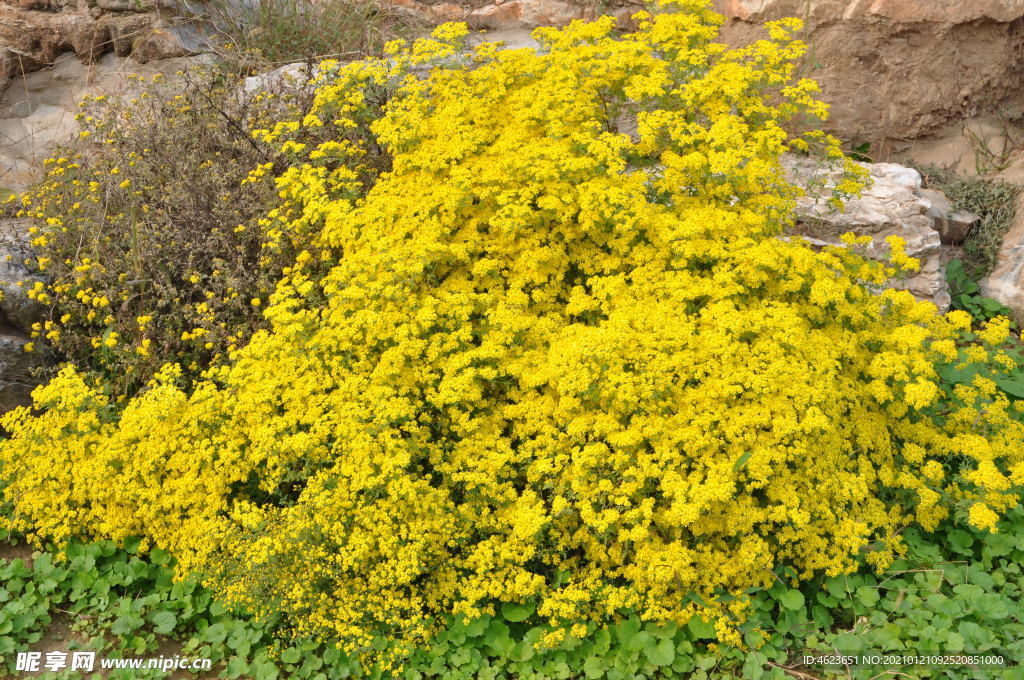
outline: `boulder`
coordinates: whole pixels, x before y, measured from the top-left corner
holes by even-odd
[[[944,245],[962,245],[972,229],[980,223],[981,219],[979,215],[968,211],[956,210],[947,197],[939,191],[930,189],[920,189],[919,194],[929,205],[928,213],[934,221],[935,227],[939,232],[941,240]]]
[[[994,269],[981,283],[981,291],[984,295],[994,298],[1009,308],[1013,319],[1020,325],[1024,326],[1024,192],[1018,198],[1016,218],[1013,224],[1003,238]]]
[[[949,309],[950,295],[944,274],[942,240],[931,211],[939,198],[933,195],[934,203],[922,194],[922,178],[916,170],[891,163],[861,164],[869,171],[870,184],[860,196],[846,200],[843,210],[836,210],[827,201],[841,174],[841,169],[810,158],[788,155],[783,158],[788,180],[805,189],[805,195],[798,199],[795,225],[792,235],[803,237],[815,246],[842,245],[841,236],[848,232],[871,237],[872,243],[866,250],[866,256],[881,259],[888,254],[887,237],[894,235],[905,240],[907,255],[920,260],[920,270],[914,277],[891,283],[894,287],[907,290],[920,299],[932,302],[943,312]]]

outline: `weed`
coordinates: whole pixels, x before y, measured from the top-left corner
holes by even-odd
[[[355,57],[378,54],[387,40],[407,32],[409,22],[390,10],[385,5],[365,0],[213,0],[197,10],[187,3],[179,2],[180,11],[214,35],[213,46],[220,56],[232,62],[247,64],[254,70],[269,65],[331,57]]]

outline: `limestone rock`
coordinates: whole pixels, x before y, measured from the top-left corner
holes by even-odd
[[[968,2],[959,0],[716,0],[717,8],[726,16],[755,21],[766,21],[791,16],[806,16],[817,21],[823,21],[840,19],[877,18],[905,22],[956,23],[984,20],[1007,22],[1015,20],[1024,14],[1024,7],[1019,0],[972,0]]]
[[[395,5],[409,14],[433,23],[449,21],[464,21],[475,28],[503,30],[544,26],[563,26],[576,19],[591,19],[597,16],[594,7],[560,0],[498,0],[475,7],[468,3],[434,2],[419,0],[394,0]]]
[[[177,25],[161,20],[153,23],[132,42],[132,49],[130,53],[134,60],[140,63],[177,58],[196,54],[203,50],[203,37],[191,26],[187,24]]]
[[[204,48],[202,37],[190,25],[174,23],[173,19],[174,0],[0,0],[0,93],[13,76],[20,76],[53,65],[61,54],[71,51],[89,65],[111,50],[122,56],[138,51],[138,62],[195,54]]]
[[[920,174],[911,168],[889,163],[864,164],[870,174],[871,183],[860,196],[846,200],[843,211],[836,210],[827,201],[841,174],[841,169],[811,159],[788,155],[783,158],[788,180],[805,189],[807,195],[798,199],[794,234],[805,238],[814,245],[841,245],[841,235],[847,232],[870,236],[873,240],[866,252],[868,257],[884,258],[889,251],[884,239],[894,234],[905,241],[907,255],[920,260],[920,271],[914,276],[903,281],[893,282],[894,287],[908,290],[920,299],[931,301],[942,311],[946,311],[950,303],[950,296],[944,273],[941,236],[930,213],[933,204],[922,195],[922,180]]]
[[[996,265],[991,274],[981,282],[981,291],[984,295],[994,298],[1008,307],[1014,320],[1019,324],[1024,325],[1024,193],[1017,202],[1017,215],[1014,223],[1004,237],[996,261]]]
[[[940,191],[929,189],[921,189],[919,193],[921,197],[927,201],[929,205],[928,213],[934,220],[935,228],[939,231],[941,240],[944,245],[961,245],[966,239],[972,229],[981,221],[981,217],[969,211],[955,210],[951,202]]]

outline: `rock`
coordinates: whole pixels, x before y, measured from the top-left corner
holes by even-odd
[[[24,334],[11,330],[0,330],[0,414],[21,405],[31,404],[31,391],[38,384],[32,374],[32,369],[36,362],[33,355],[24,351],[25,344],[30,341]]]
[[[27,296],[27,291],[43,278],[29,272],[24,263],[30,253],[27,230],[30,225],[27,220],[3,218],[0,222],[0,310],[3,318],[0,327],[6,326],[26,334],[31,332],[33,324],[41,319],[44,310],[41,304]]]
[[[245,78],[241,87],[243,99],[249,98],[261,92],[276,92],[286,87],[290,88],[303,89],[312,88],[312,79],[315,74],[305,63],[290,63],[270,71]]]
[[[768,21],[791,16],[807,17],[813,21],[845,20],[872,18],[903,22],[958,23],[986,20],[1009,22],[1019,18],[1024,12],[1020,0],[972,0],[968,3],[961,0],[716,0],[716,8],[727,16],[750,21]]]
[[[929,189],[921,189],[918,194],[929,204],[928,213],[933,219],[935,227],[939,232],[941,241],[945,245],[961,245],[966,239],[971,230],[981,221],[981,217],[971,212],[955,210],[951,202],[940,191]]]
[[[594,6],[555,0],[497,0],[477,6],[447,2],[433,2],[421,0],[394,0],[394,5],[408,14],[432,23],[451,21],[464,21],[474,28],[501,30],[565,25],[576,19],[592,19],[599,15]]]
[[[807,25],[799,37],[810,46],[803,71],[822,86],[822,98],[832,106],[828,129],[841,132],[844,139],[872,143],[873,154],[899,141],[916,139],[978,114],[1017,113],[1024,111],[1024,86],[1019,55],[1024,51],[1024,1],[1014,0],[715,0],[715,7],[728,18],[722,30],[722,41],[734,45],[748,44],[764,36],[763,22],[791,16],[803,18]]]
[[[128,15],[112,21],[109,27],[111,46],[115,55],[123,57],[130,56],[137,43],[145,39],[151,30],[152,20],[148,15]]]
[[[71,51],[84,63],[91,64],[111,50],[122,57],[137,51],[139,62],[183,56],[201,51],[206,47],[203,38],[191,25],[174,21],[175,0],[0,0],[0,86],[11,79],[54,64],[60,54]]]
[[[931,301],[942,311],[949,310],[950,296],[944,274],[941,238],[930,211],[934,205],[922,194],[922,178],[916,170],[891,163],[861,164],[869,170],[871,183],[860,196],[846,200],[843,211],[838,211],[828,204],[827,200],[841,175],[840,168],[825,165],[813,159],[787,155],[782,158],[789,181],[805,189],[806,195],[798,199],[794,234],[803,237],[813,245],[842,245],[840,237],[847,232],[870,236],[873,242],[866,250],[866,256],[881,259],[887,255],[888,249],[885,239],[893,234],[905,240],[907,255],[920,260],[920,270],[916,275],[903,281],[893,282],[894,287],[907,290],[920,299]]]
[[[1024,192],[1018,197],[1016,219],[1004,237],[997,255],[995,269],[980,283],[981,291],[984,295],[994,298],[1009,308],[1013,319],[1020,325],[1024,325]]]
[[[164,60],[193,55],[197,54],[202,51],[204,43],[203,38],[193,26],[187,24],[175,25],[162,20],[153,23],[132,42],[132,50],[130,54],[138,63],[146,63],[157,60]]]

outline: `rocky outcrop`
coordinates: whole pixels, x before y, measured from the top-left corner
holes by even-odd
[[[981,291],[984,295],[994,298],[1009,308],[1013,319],[1020,325],[1024,326],[1024,191],[1018,197],[1015,221],[1003,238],[994,269],[981,283]]]
[[[599,10],[596,4],[561,0],[492,0],[488,2],[468,2],[458,3],[445,1],[419,0],[394,0],[393,4],[398,9],[427,22],[436,23],[447,21],[466,21],[471,27],[482,29],[503,30],[565,25],[576,19],[591,20],[602,14],[611,14],[619,17],[621,25],[627,25],[629,17],[641,8],[641,4],[622,1],[609,3]]]
[[[873,242],[866,250],[866,256],[882,259],[890,252],[884,240],[893,235],[905,240],[907,255],[920,260],[920,270],[916,275],[905,280],[892,282],[894,287],[907,290],[920,299],[932,302],[943,312],[949,309],[950,295],[944,272],[946,252],[939,226],[944,221],[949,221],[952,207],[941,193],[922,189],[922,178],[916,170],[895,164],[864,164],[870,174],[870,184],[860,196],[846,200],[843,210],[835,210],[827,200],[841,175],[839,170],[812,159],[788,156],[783,159],[789,181],[805,189],[806,195],[798,199],[796,221],[792,236],[802,237],[814,246],[843,245],[839,237],[848,232],[870,236]]]
[[[762,22],[789,16],[805,18],[806,26],[801,38],[810,45],[804,73],[820,83],[823,99],[832,105],[830,127],[845,139],[871,143],[880,152],[901,146],[900,142],[937,132],[948,125],[988,112],[1024,112],[1024,0],[716,0],[717,9],[729,18],[721,33],[726,43],[741,44],[763,37]]]
[[[192,54],[202,45],[199,34],[190,26],[173,20],[173,3],[154,0],[0,0],[0,91],[12,77],[28,73],[53,64],[62,53],[72,52],[85,63],[92,63],[108,52],[124,57],[132,56],[138,63]]]

